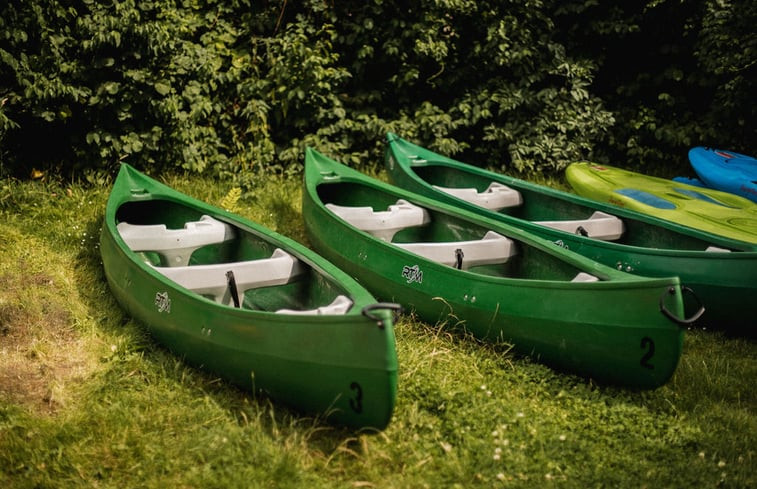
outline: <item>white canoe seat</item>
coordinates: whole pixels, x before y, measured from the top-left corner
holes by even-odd
[[[492,182],[487,189],[482,192],[478,192],[475,188],[452,188],[442,187],[434,185],[433,187],[439,190],[471,203],[489,210],[498,211],[505,208],[518,206],[522,204],[522,197],[519,191],[497,182]]]
[[[169,266],[187,266],[191,255],[194,251],[206,245],[217,244],[234,238],[234,232],[233,227],[204,214],[199,221],[186,222],[183,229],[168,229],[164,224],[150,225],[138,225],[121,222],[116,226],[122,238],[130,249],[135,252],[150,251],[156,252],[162,255]]]
[[[375,211],[369,206],[361,207],[341,206],[329,203],[324,206],[350,224],[383,240],[390,242],[396,233],[406,228],[424,225],[430,223],[430,217],[425,209],[401,199],[394,204],[389,206],[387,211]]]
[[[174,282],[198,294],[212,297],[216,302],[232,305],[232,294],[226,272],[233,271],[237,291],[240,297],[249,289],[286,284],[304,272],[304,267],[300,261],[285,251],[277,248],[269,258],[237,262],[175,267],[155,267],[155,269]]]
[[[616,240],[620,238],[625,230],[624,222],[616,216],[599,211],[595,211],[588,219],[576,220],[540,221],[534,221],[535,223],[555,229],[560,230],[574,234],[578,234],[601,240]]]
[[[705,250],[707,252],[731,252],[731,250],[719,247],[713,245],[709,245]]]
[[[594,282],[599,281],[599,278],[593,275],[584,272],[580,272],[570,281],[573,282]]]
[[[344,295],[338,295],[330,304],[315,309],[305,310],[283,309],[278,309],[275,313],[299,315],[343,315],[350,309],[353,304],[353,301]]]
[[[472,267],[483,265],[504,263],[517,253],[515,244],[512,240],[493,231],[488,231],[482,239],[478,240],[451,242],[405,243],[393,243],[401,248],[429,259],[443,264],[456,267],[460,265],[462,269],[466,270]]]

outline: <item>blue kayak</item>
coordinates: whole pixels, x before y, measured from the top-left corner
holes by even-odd
[[[689,152],[689,160],[700,180],[709,187],[744,197],[757,203],[757,159],[752,157],[734,152],[702,147],[694,147]]]

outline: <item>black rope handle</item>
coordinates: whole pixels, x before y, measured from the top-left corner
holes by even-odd
[[[384,302],[380,302],[363,307],[361,313],[368,318],[376,322],[380,329],[384,329],[384,319],[374,314],[373,311],[378,310],[387,309],[393,311],[393,322],[396,322],[403,310],[400,304]]]
[[[661,296],[659,304],[661,312],[667,317],[680,326],[688,326],[694,324],[702,315],[705,311],[705,308],[701,300],[696,296],[691,288],[681,285],[681,293],[687,292],[692,295],[699,306],[699,309],[689,318],[682,319],[677,317],[669,310],[665,307],[664,302],[665,296],[666,294],[671,295],[675,294],[675,287],[671,287]]]

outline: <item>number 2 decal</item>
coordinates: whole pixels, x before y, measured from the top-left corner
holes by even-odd
[[[654,366],[648,362],[653,356],[655,352],[655,348],[654,341],[649,337],[644,337],[641,341],[641,349],[648,349],[641,359],[640,364],[644,367],[653,370]]]
[[[355,392],[354,398],[349,400],[349,404],[353,411],[359,414],[363,411],[362,403],[362,399],[363,395],[361,386],[356,382],[352,382],[349,388]]]

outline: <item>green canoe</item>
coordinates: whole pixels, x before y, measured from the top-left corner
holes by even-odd
[[[306,152],[303,209],[306,231],[314,248],[360,281],[379,298],[398,301],[417,312],[421,319],[433,323],[449,317],[479,338],[512,341],[517,349],[557,368],[568,370],[600,381],[641,388],[654,388],[665,383],[672,375],[680,358],[683,338],[682,291],[678,278],[646,278],[617,271],[504,223],[470,213],[365,176],[308,148]]]
[[[639,275],[663,277],[678,276],[683,284],[691,288],[707,309],[698,324],[739,329],[752,327],[757,312],[757,245],[735,240],[693,229],[630,210],[617,207],[489,171],[448,158],[411,143],[389,133],[386,164],[390,180],[401,187],[519,227],[554,242],[559,242],[571,250],[604,264]]]
[[[599,165],[585,162],[571,164],[566,170],[566,178],[577,193],[585,197],[637,211],[686,226],[752,244],[757,243],[757,205],[747,199],[728,193],[646,175],[606,165]]]
[[[374,298],[349,276],[302,245],[250,221],[182,194],[123,164],[108,201],[101,236],[101,252],[106,278],[117,301],[164,345],[188,361],[256,393],[261,393],[303,412],[327,416],[328,421],[356,428],[385,428],[391,417],[397,389],[397,364],[393,328],[394,304],[377,304]]]

